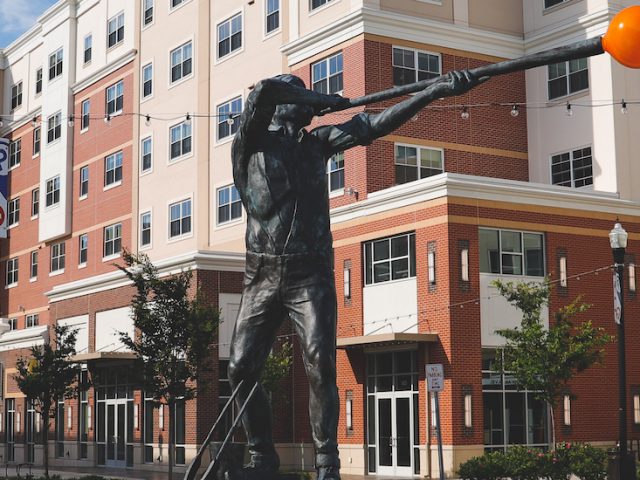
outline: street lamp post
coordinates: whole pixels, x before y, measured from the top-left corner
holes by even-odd
[[[614,289],[614,318],[617,324],[618,333],[617,338],[619,362],[619,436],[618,480],[636,480],[635,463],[634,458],[628,454],[627,439],[627,410],[626,377],[625,337],[624,322],[624,260],[627,243],[628,235],[619,222],[616,222],[609,235],[614,261],[614,275],[613,279]]]

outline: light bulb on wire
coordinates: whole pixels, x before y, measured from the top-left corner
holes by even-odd
[[[461,118],[465,120],[467,120],[470,116],[469,112],[467,107],[465,106],[462,111],[461,114]]]
[[[147,114],[145,117],[145,124],[146,126],[150,126],[151,122],[151,118],[150,115]]]
[[[108,125],[110,125],[111,121],[111,116],[110,114],[106,114],[104,118],[104,123]]]
[[[623,99],[622,98],[621,107],[621,113],[623,114],[627,114],[628,110],[626,101]]]
[[[192,120],[191,122],[191,117],[189,113],[187,113],[186,116],[185,120],[185,124],[188,126],[191,126]]]
[[[31,122],[31,124],[33,128],[37,127],[38,124],[37,117],[34,116]]]
[[[567,102],[566,107],[566,114],[569,118],[570,117],[573,115],[572,105],[571,104]]]
[[[73,127],[75,122],[74,121],[74,116],[72,115],[70,115],[68,121],[68,125],[69,127]]]
[[[514,104],[510,112],[510,115],[515,118],[516,117],[518,117],[519,113],[519,109],[518,105]]]

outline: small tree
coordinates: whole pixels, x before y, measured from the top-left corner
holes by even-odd
[[[55,341],[31,347],[29,357],[20,357],[17,361],[17,373],[14,377],[21,392],[32,401],[36,412],[42,417],[44,437],[43,441],[45,478],[49,478],[48,449],[48,434],[51,423],[51,419],[55,417],[57,402],[64,398],[74,398],[78,391],[78,382],[81,369],[78,364],[70,362],[70,357],[76,354],[75,346],[77,330],[61,325],[53,326]]]
[[[594,327],[591,321],[586,321],[574,326],[573,318],[589,309],[590,305],[584,304],[580,296],[554,313],[555,322],[551,322],[548,329],[544,327],[540,318],[542,307],[549,304],[550,284],[546,278],[543,283],[507,283],[497,280],[493,283],[498,289],[500,294],[524,314],[519,328],[505,329],[496,332],[506,339],[506,344],[503,349],[502,368],[512,373],[519,387],[531,390],[535,398],[547,403],[551,409],[553,447],[556,444],[554,410],[561,398],[569,392],[568,383],[574,375],[603,360],[604,346],[613,340],[601,327]]]
[[[135,255],[125,251],[123,255],[125,266],[116,266],[133,282],[136,289],[132,304],[135,333],[133,339],[127,332],[120,332],[121,341],[138,356],[140,380],[146,393],[151,395],[157,405],[164,403],[168,405],[169,412],[168,477],[172,479],[175,450],[175,432],[174,419],[176,403],[194,398],[204,385],[203,372],[210,370],[210,362],[213,357],[211,349],[219,322],[219,311],[206,303],[200,291],[190,296],[192,272],[186,271],[161,279],[157,269],[146,255]]]
[[[287,341],[281,344],[279,348],[274,348],[266,360],[261,379],[261,383],[265,390],[271,394],[273,402],[275,396],[278,398],[285,398],[284,392],[280,387],[281,381],[289,374],[293,359],[293,347],[291,343]]]

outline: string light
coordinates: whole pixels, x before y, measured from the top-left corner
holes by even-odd
[[[150,126],[151,122],[151,118],[150,115],[147,114],[145,117],[145,122],[146,126]]]
[[[571,103],[567,102],[566,105],[566,115],[570,117],[573,115],[573,112]]]
[[[234,116],[230,114],[226,121],[229,126],[232,126],[235,122]]]
[[[191,126],[191,117],[189,113],[187,113],[185,119],[185,123],[187,126]]]
[[[39,125],[38,124],[37,118],[38,117],[34,116],[31,122],[32,127],[35,128]]]
[[[104,117],[104,123],[108,125],[110,124],[111,120],[111,116],[110,114],[106,114]]]
[[[68,125],[69,127],[73,127],[74,125],[74,116],[72,115],[70,115],[68,121]]]
[[[0,127],[3,127],[4,126],[4,122],[2,117],[0,117]]]
[[[466,120],[468,119],[470,115],[467,106],[464,106],[462,111],[461,116],[462,119]]]
[[[514,104],[511,110],[510,115],[515,118],[516,117],[518,117],[519,113],[519,109],[518,105]]]
[[[626,101],[623,99],[622,98],[621,109],[621,113],[623,114],[627,114],[628,110]]]

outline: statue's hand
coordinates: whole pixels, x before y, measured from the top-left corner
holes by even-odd
[[[468,91],[479,84],[487,80],[490,77],[484,77],[478,78],[468,70],[464,70],[460,71],[455,71],[449,72],[445,81],[452,96],[453,95],[459,95]]]

